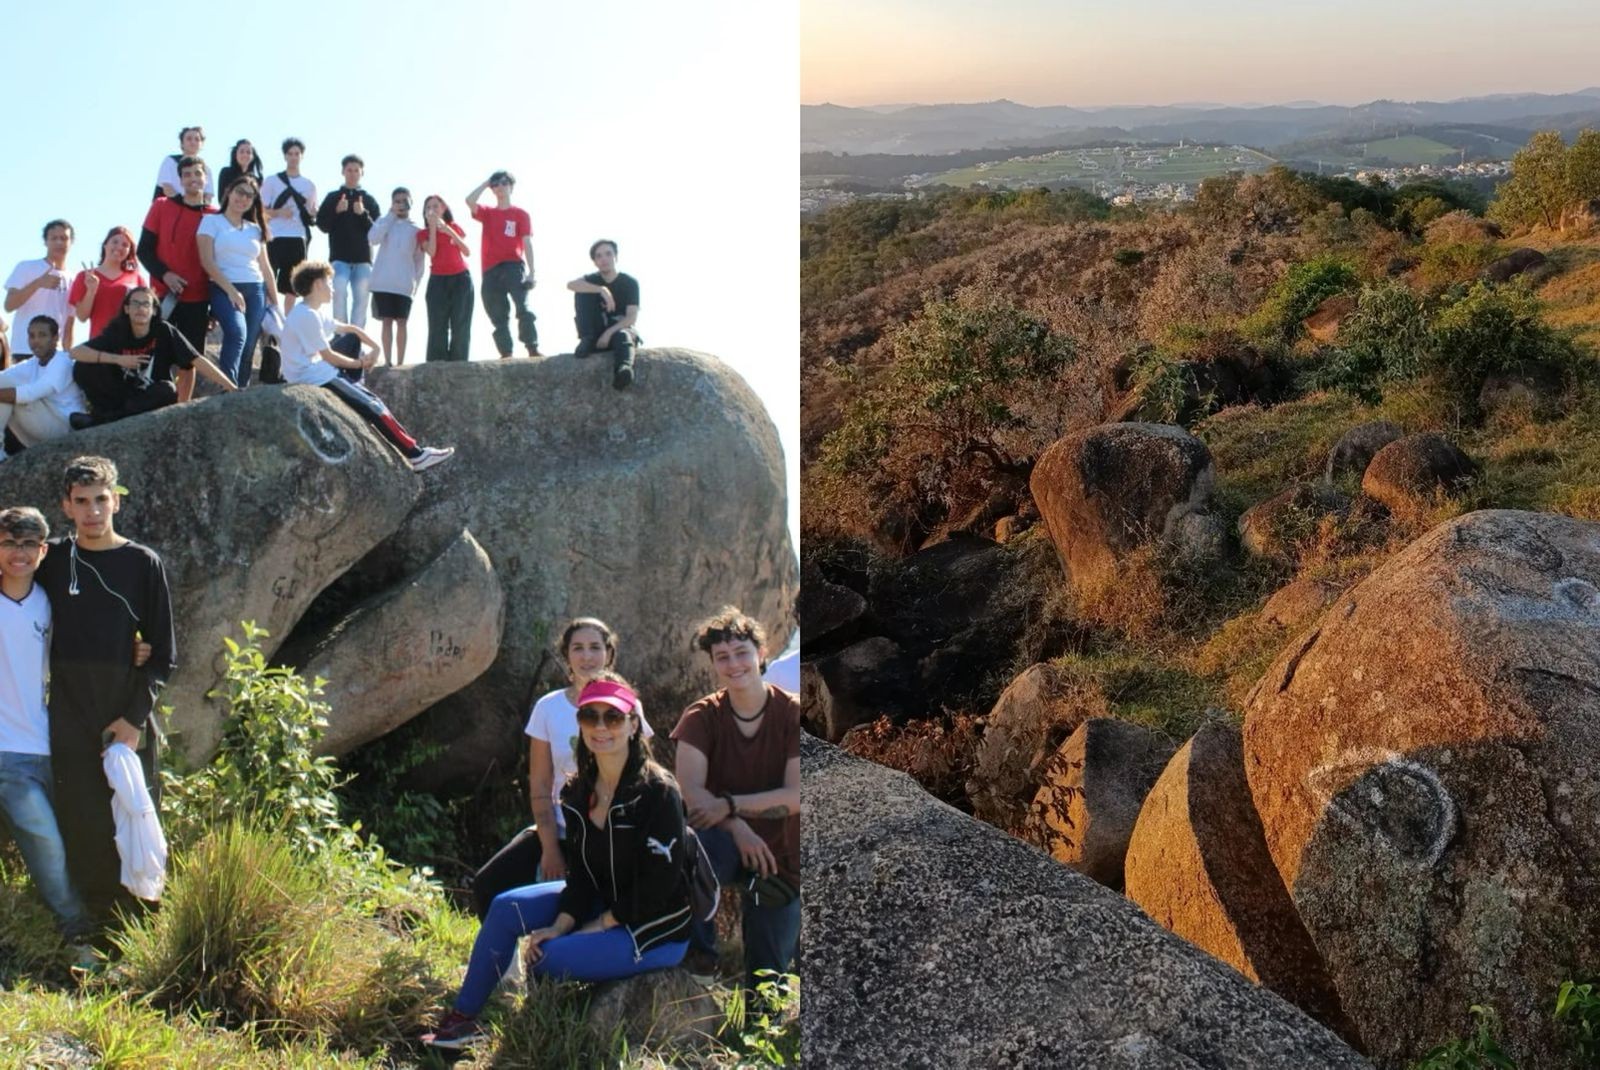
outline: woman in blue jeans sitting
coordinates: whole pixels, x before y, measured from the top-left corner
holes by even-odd
[[[204,216],[195,235],[200,261],[210,280],[211,311],[224,333],[217,364],[238,387],[248,386],[256,343],[267,308],[280,306],[274,274],[266,252],[270,236],[256,181],[246,176],[235,179],[224,192],[221,212]]]
[[[684,806],[675,779],[651,758],[637,712],[638,700],[630,686],[615,672],[601,670],[583,689],[578,700],[577,772],[560,794],[567,832],[561,843],[568,879],[523,886],[496,895],[480,929],[455,1006],[423,1041],[439,1048],[461,1048],[483,1036],[477,1017],[512,960],[519,937],[527,937],[527,960],[533,973],[559,979],[596,982],[679,965],[687,949],[691,912],[685,864]]]

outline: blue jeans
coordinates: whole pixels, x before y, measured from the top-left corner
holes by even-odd
[[[224,335],[218,357],[218,366],[240,388],[247,386],[251,375],[253,357],[265,310],[265,287],[263,283],[233,283],[234,287],[245,300],[245,309],[241,311],[235,308],[222,288],[214,282],[210,284],[211,310]]]
[[[331,313],[335,321],[364,328],[367,321],[370,279],[373,266],[369,263],[351,263],[333,260],[333,303]]]
[[[529,932],[552,925],[558,913],[558,903],[565,881],[554,881],[514,888],[495,897],[483,921],[470,958],[467,973],[454,1007],[464,1014],[476,1017],[511,964],[518,939]],[[592,933],[573,933],[543,942],[543,956],[533,968],[533,973],[557,979],[590,982],[612,980],[678,965],[687,951],[688,941],[662,942],[635,958],[633,939],[625,927],[617,926]],[[579,927],[591,919],[579,919]]]
[[[0,806],[35,885],[66,936],[76,938],[86,935],[92,926],[68,875],[65,850],[52,804],[52,774],[49,756],[0,751]]]
[[[742,934],[745,952],[746,986],[752,989],[763,979],[756,976],[758,970],[769,970],[782,973],[791,971],[798,947],[801,915],[801,902],[798,898],[783,906],[761,906],[754,904],[748,894],[742,893]],[[736,886],[741,867],[738,850],[730,833],[719,827],[697,832],[726,895]],[[697,949],[715,953],[717,945],[714,921],[703,921],[697,918],[691,924],[691,944]]]

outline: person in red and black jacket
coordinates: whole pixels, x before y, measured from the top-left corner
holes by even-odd
[[[496,896],[481,926],[455,1006],[423,1041],[439,1048],[464,1048],[483,1036],[476,1017],[512,961],[518,937],[527,937],[527,960],[533,973],[567,980],[604,981],[679,965],[687,949],[691,912],[686,863],[685,807],[673,776],[652,760],[642,732],[637,696],[619,675],[604,669],[581,691],[578,706],[577,772],[560,794],[567,827],[562,845],[568,879],[515,888]]]
[[[159,298],[173,302],[163,318],[178,330],[196,353],[204,353],[209,319],[210,298],[208,278],[202,265],[196,236],[203,216],[218,211],[205,197],[207,167],[201,158],[185,155],[178,162],[178,175],[183,188],[179,196],[158,198],[152,204],[145,219],[137,249],[138,260],[145,267]],[[188,401],[193,396],[194,372],[184,367],[177,378],[177,401]]]

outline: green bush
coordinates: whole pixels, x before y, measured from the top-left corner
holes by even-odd
[[[1455,1039],[1432,1049],[1419,1061],[1413,1064],[1410,1070],[1480,1070],[1485,1067],[1500,1070],[1516,1070],[1516,1063],[1500,1046],[1498,1039],[1499,1021],[1492,1007],[1474,1005],[1470,1011],[1476,1022],[1474,1032],[1468,1037]]]
[[[1359,280],[1353,267],[1342,258],[1320,257],[1291,267],[1273,287],[1261,305],[1238,326],[1242,334],[1260,341],[1291,343],[1299,338],[1303,330],[1302,322],[1327,298],[1355,289]]]
[[[1474,398],[1487,375],[1515,369],[1524,363],[1543,362],[1566,367],[1575,355],[1569,338],[1544,323],[1538,299],[1517,287],[1491,287],[1480,282],[1461,298],[1443,309],[1434,320],[1432,331],[1432,357],[1448,383],[1469,398]]]
[[[1600,1064],[1600,998],[1594,983],[1578,984],[1570,980],[1562,983],[1558,991],[1553,1019],[1566,1027],[1572,1053],[1584,1067]]]
[[[1427,311],[1422,301],[1404,283],[1390,281],[1363,287],[1356,307],[1340,326],[1337,349],[1312,373],[1315,388],[1342,390],[1372,405],[1381,401],[1385,382],[1413,378],[1427,364],[1432,347]]]
[[[251,622],[242,622],[243,644],[225,637],[226,659],[223,687],[211,694],[225,698],[228,710],[218,754],[208,767],[186,776],[164,771],[164,821],[174,844],[192,843],[204,830],[231,819],[278,830],[295,849],[314,854],[334,843],[353,847],[354,834],[341,823],[335,792],[340,777],[333,759],[314,754],[327,723],[328,706],[317,699],[325,682],[319,679],[308,683],[291,669],[268,665],[258,642],[268,634]]]

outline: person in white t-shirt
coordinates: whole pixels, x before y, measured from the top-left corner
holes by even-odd
[[[211,313],[222,329],[223,338],[216,364],[241,388],[248,386],[257,339],[267,310],[279,308],[279,298],[266,248],[270,236],[257,181],[247,175],[234,179],[225,191],[222,211],[203,216],[195,235],[200,261],[210,280]]]
[[[48,315],[58,323],[64,347],[70,349],[72,344],[73,311],[67,296],[70,284],[65,265],[75,234],[73,226],[64,219],[55,219],[45,224],[42,235],[46,248],[46,257],[23,261],[15,267],[5,282],[5,312],[15,313],[11,329],[10,348],[13,355],[28,352],[27,326],[36,315]]]
[[[331,313],[333,267],[325,261],[308,261],[298,266],[292,274],[292,286],[301,300],[286,317],[281,340],[282,372],[288,383],[321,386],[335,393],[405,457],[413,470],[419,472],[443,462],[454,454],[454,447],[421,447],[386,407],[382,400],[364,385],[340,374],[344,370],[359,372],[376,364],[378,344],[359,327],[333,321]],[[344,356],[333,348],[334,334],[351,334],[369,349],[359,357]]]
[[[183,192],[178,163],[185,156],[198,158],[205,142],[205,136],[202,128],[197,125],[182,128],[179,135],[181,152],[164,157],[159,169],[156,188],[152,199],[181,196]],[[203,193],[204,203],[209,204],[215,199],[214,179],[211,168],[207,165]]]
[[[33,317],[28,329],[29,346],[33,355],[0,372],[0,429],[9,428],[24,447],[64,436],[72,430],[70,419],[73,413],[88,412],[87,400],[74,379],[72,358],[59,348],[59,332],[56,322],[47,315]],[[7,455],[0,448],[0,461]]]
[[[44,589],[35,583],[34,575],[47,550],[48,526],[41,512],[31,508],[0,509],[0,606],[0,806],[34,883],[67,939],[75,943],[89,937],[94,927],[70,878],[65,850],[55,813],[45,684],[51,623],[50,603]],[[80,961],[86,965],[87,948],[80,948]]]
[[[471,888],[476,912],[481,921],[497,894],[512,888],[566,877],[560,842],[565,830],[558,799],[560,790],[577,769],[574,753],[578,737],[577,700],[585,686],[603,670],[614,668],[618,642],[612,629],[598,618],[582,617],[569,621],[556,648],[568,672],[569,686],[545,694],[535,702],[524,731],[529,740],[529,794],[534,823],[520,832],[475,874]],[[654,736],[640,701],[635,710],[645,739]]]
[[[315,223],[315,213],[319,202],[315,184],[299,172],[306,147],[298,137],[284,139],[281,147],[286,166],[285,170],[265,177],[261,186],[261,197],[266,207],[272,237],[268,246],[269,259],[274,270],[277,287],[285,302],[284,311],[291,310],[296,299],[292,289],[291,275],[294,268],[309,257],[309,242]]]

